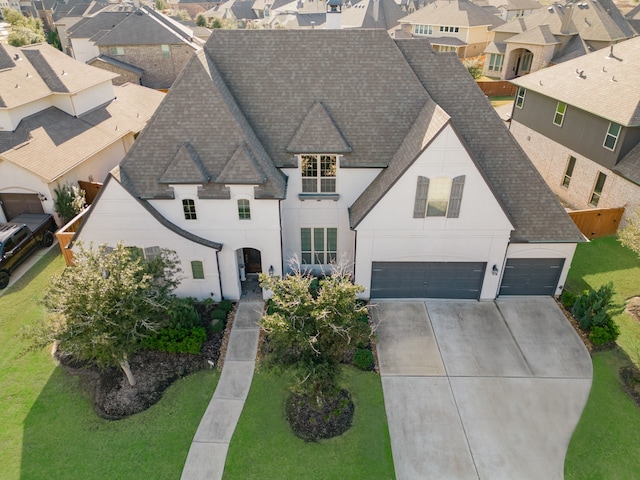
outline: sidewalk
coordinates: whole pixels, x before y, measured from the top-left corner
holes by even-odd
[[[260,301],[251,301],[241,300],[236,313],[230,336],[223,368],[216,390],[195,435],[181,476],[181,480],[216,480],[222,478],[229,444],[241,413],[252,382],[259,335],[259,328],[257,324],[261,317],[264,303]]]

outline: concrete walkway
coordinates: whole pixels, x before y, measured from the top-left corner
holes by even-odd
[[[259,336],[259,328],[257,324],[261,317],[264,303],[260,301],[248,301],[242,300],[239,304],[231,331],[222,373],[214,394],[195,435],[181,476],[181,480],[214,480],[222,478],[229,444],[241,413],[252,382]]]
[[[588,398],[592,375],[591,359],[577,335],[551,298],[527,298],[521,297],[488,302],[442,301],[412,302],[380,302],[373,317],[381,322],[378,331],[378,355],[396,475],[400,480],[417,479],[487,479],[550,480],[563,478],[565,456],[571,436]]]

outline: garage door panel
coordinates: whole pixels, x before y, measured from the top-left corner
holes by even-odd
[[[478,299],[480,295],[486,264],[482,262],[373,262],[372,270],[371,296],[375,298],[445,298]]]
[[[556,290],[557,283],[564,265],[564,258],[527,258],[519,259],[508,259],[505,268],[499,294],[502,295],[554,295]]]
[[[44,213],[42,203],[39,199],[37,194],[7,193],[0,193],[0,203],[7,219],[9,220],[21,214],[28,213]]]

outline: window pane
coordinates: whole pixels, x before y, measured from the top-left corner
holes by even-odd
[[[206,277],[204,276],[203,263],[200,261],[192,261],[191,264],[192,271],[192,275],[193,279],[203,279]]]
[[[250,212],[250,207],[249,200],[245,199],[239,199],[237,203],[238,203],[238,211],[239,219],[242,220],[250,220],[251,217]]]
[[[599,202],[603,188],[606,179],[606,175],[599,171],[594,189],[589,202],[592,206],[597,206]]]
[[[301,246],[302,252],[310,252],[311,250],[311,229],[309,228],[302,228],[301,231]]]
[[[302,168],[302,177],[317,177],[317,165],[315,156],[303,155],[301,156]]]
[[[575,165],[576,159],[572,155],[569,159],[565,173],[562,183],[563,187],[568,188],[570,183],[571,177],[572,176]]]
[[[327,251],[331,252],[335,252],[337,249],[337,228],[327,228]]]
[[[614,150],[617,142],[618,136],[620,132],[621,126],[618,124],[611,122],[609,125],[608,131],[605,138],[604,146],[610,150]]]
[[[183,205],[184,216],[186,220],[193,220],[197,219],[195,205],[195,201],[192,199],[185,199],[181,201]]]
[[[522,108],[524,103],[525,97],[525,90],[523,87],[519,87],[517,94],[516,101],[516,107],[521,108]]]
[[[450,178],[436,178],[430,180],[426,216],[445,216],[446,214],[448,204],[451,191],[452,179]]]

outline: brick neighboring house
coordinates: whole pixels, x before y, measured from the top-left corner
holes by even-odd
[[[554,193],[566,204],[577,209],[626,207],[625,216],[640,204],[640,37],[636,37],[604,50],[595,52],[511,81],[519,87],[511,118],[511,132],[531,158],[534,164]]]
[[[445,52],[454,52],[461,58],[473,57],[481,54],[487,46],[490,40],[489,30],[506,22],[487,9],[468,0],[435,0],[411,14],[399,20],[401,27],[405,34],[411,34],[415,37],[426,37],[436,51]]]
[[[186,63],[193,54],[202,48],[204,42],[193,34],[192,30],[149,7],[144,6],[134,12],[102,12],[90,18],[84,19],[76,23],[69,34],[74,58],[94,66],[117,73],[123,77],[115,83],[135,82],[148,87],[158,89],[169,89]]]
[[[637,34],[617,8],[613,0],[586,0],[578,2],[568,2],[564,5],[556,3],[542,9],[537,10],[530,15],[517,18],[492,29],[492,41],[484,51],[486,57],[483,74],[489,77],[507,80],[534,72],[549,65],[558,64],[635,36]]]
[[[123,158],[162,100],[165,95],[152,89],[130,84],[116,87],[111,84],[113,74],[78,62],[48,44],[37,44],[18,48],[0,44],[0,221],[4,221],[22,213],[54,212],[54,190],[60,184],[82,182],[102,182],[110,170]]]

